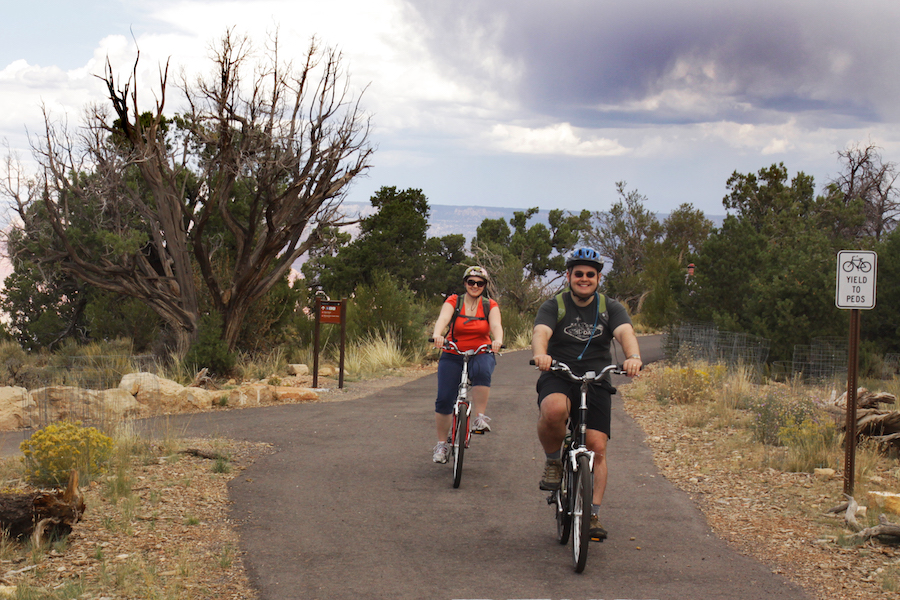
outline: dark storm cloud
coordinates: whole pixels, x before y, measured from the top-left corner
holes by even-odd
[[[469,79],[514,97],[527,110],[570,120],[585,127],[630,123],[678,123],[728,120],[744,123],[776,123],[795,116],[810,126],[852,126],[895,119],[900,61],[896,36],[900,23],[900,3],[889,1],[782,0],[730,1],[616,0],[457,0],[409,0],[428,29],[427,37],[433,56],[458,78]],[[490,52],[520,72],[513,82],[504,82],[491,69]]]

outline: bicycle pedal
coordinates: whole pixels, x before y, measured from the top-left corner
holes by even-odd
[[[483,435],[487,432],[486,431],[482,430],[471,430],[471,434]]]
[[[601,542],[601,543],[607,538],[596,537],[592,537],[594,536],[590,537],[590,541],[595,542]]]

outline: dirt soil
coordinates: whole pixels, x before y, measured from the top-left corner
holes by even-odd
[[[136,451],[127,476],[117,472],[82,488],[88,510],[64,543],[51,544],[38,551],[28,545],[0,544],[0,598],[14,597],[16,587],[36,589],[40,598],[122,599],[127,598],[177,598],[250,600],[257,597],[244,570],[237,531],[229,517],[228,482],[261,456],[272,451],[269,446],[221,439],[169,439]],[[435,367],[414,367],[380,379],[352,382],[347,380],[341,389],[336,379],[319,377],[320,402],[344,401],[358,398],[379,390],[403,384],[435,371]],[[7,481],[5,493],[31,489],[19,480]],[[311,376],[283,382],[289,385],[311,386]],[[223,457],[220,462],[202,455]],[[212,410],[242,410],[238,408],[216,408]]]
[[[62,549],[53,546],[37,559],[0,552],[0,584],[11,586],[24,582],[50,590],[81,580],[88,583],[81,598],[187,597],[209,599],[256,599],[243,567],[238,536],[228,517],[227,483],[260,456],[272,450],[265,445],[220,440],[176,440],[176,448],[156,448],[154,455],[137,460],[131,474],[131,495],[110,499],[110,487],[117,479],[94,483],[84,490],[88,509]],[[900,596],[896,589],[884,589],[885,577],[895,582],[900,578],[900,550],[873,540],[859,548],[840,545],[842,526],[840,517],[824,515],[840,499],[841,482],[802,474],[734,469],[735,456],[724,457],[713,448],[733,432],[726,429],[699,429],[686,427],[672,411],[653,403],[627,399],[627,386],[623,386],[626,410],[643,427],[662,474],[677,487],[687,492],[702,510],[713,530],[740,552],[754,557],[805,588],[815,598],[826,600],[873,600]],[[409,370],[377,380],[346,382],[344,390],[337,390],[337,382],[321,379],[321,401],[351,400],[434,372],[434,366]],[[191,448],[227,456],[228,473],[215,472],[216,461],[182,452]],[[149,587],[158,595],[147,596]]]
[[[662,474],[678,488],[688,493],[703,513],[712,529],[742,554],[754,557],[800,585],[814,598],[825,600],[874,600],[900,596],[900,544],[883,544],[875,538],[860,547],[844,541],[853,533],[844,526],[843,515],[827,512],[842,503],[843,480],[841,474],[826,476],[746,468],[737,430],[726,428],[684,426],[678,407],[660,405],[656,401],[628,399],[626,386],[622,386],[625,408],[645,432],[656,463]],[[889,472],[870,474],[872,487],[895,479]],[[886,515],[895,523],[900,520],[896,515]],[[721,448],[732,448],[724,454]]]

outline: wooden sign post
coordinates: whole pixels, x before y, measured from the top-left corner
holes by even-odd
[[[317,297],[315,309],[314,344],[313,387],[318,388],[319,354],[319,345],[320,323],[340,324],[339,359],[339,388],[343,389],[345,350],[346,324],[346,299],[336,301],[324,300]]]

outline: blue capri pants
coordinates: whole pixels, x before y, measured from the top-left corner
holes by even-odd
[[[439,360],[437,374],[438,383],[437,390],[437,398],[435,402],[435,412],[446,415],[451,414],[456,400],[463,368],[463,357],[454,353],[443,352]],[[469,358],[468,376],[472,386],[483,386],[490,387],[492,374],[496,363],[495,356],[491,353],[479,353]]]

